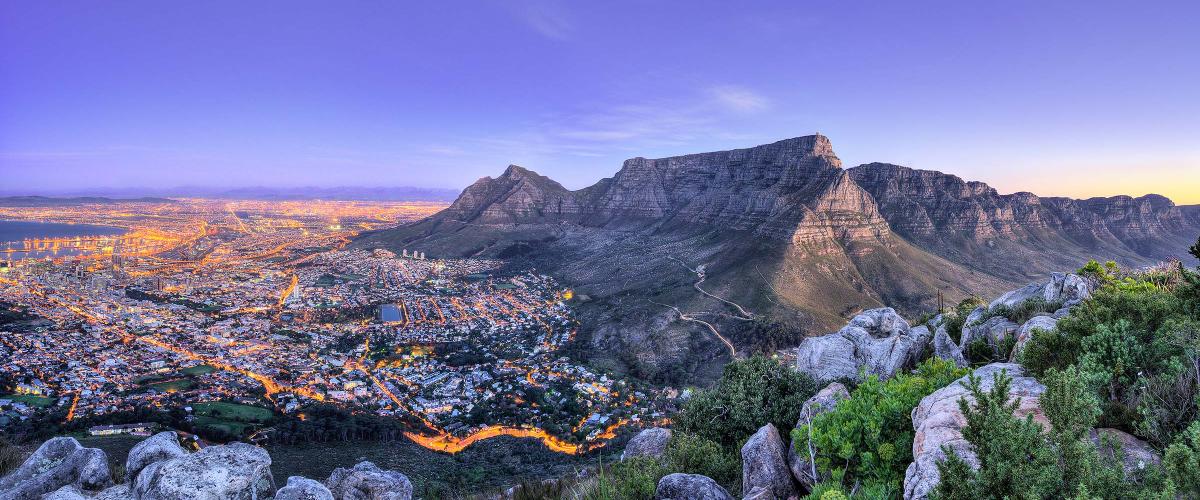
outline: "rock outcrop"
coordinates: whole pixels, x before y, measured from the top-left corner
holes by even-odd
[[[794,478],[801,484],[810,489],[816,484],[823,480],[828,479],[827,474],[822,474],[817,470],[807,447],[807,441],[802,438],[798,441],[794,441],[788,446],[787,459],[789,468]],[[834,410],[839,401],[849,398],[850,394],[843,384],[834,382],[822,389],[815,395],[803,404],[800,416],[794,428],[799,429],[811,423],[813,418],[818,415]],[[816,451],[812,450],[814,456]]]
[[[136,480],[133,490],[135,497],[141,500],[168,500],[184,498],[218,498],[236,500],[250,500],[268,497],[275,493],[275,483],[270,470],[271,458],[262,448],[242,443],[234,443],[226,445],[208,447],[192,454],[164,461],[154,462],[142,469]]]
[[[1015,362],[1020,360],[1020,355],[1025,346],[1034,335],[1035,330],[1047,332],[1054,330],[1058,322],[1058,318],[1046,315],[1040,315],[1032,318],[1027,321],[1017,330],[1016,336],[1016,342],[1010,360]]]
[[[654,500],[733,500],[733,496],[712,479],[702,475],[677,473],[673,473],[663,477],[657,483]]]
[[[285,486],[277,491],[274,500],[335,500],[333,495],[329,489],[323,484],[317,481],[297,476],[289,477]]]
[[[413,493],[413,487],[407,476],[398,472],[381,469],[372,462],[364,461],[351,468],[341,468],[335,469],[325,484],[335,497],[340,500],[411,500]]]
[[[751,436],[740,450],[743,464],[743,498],[772,498],[785,499],[797,494],[797,490],[785,458],[785,446],[776,427],[768,423]]]
[[[938,326],[933,338],[932,344],[934,356],[938,358],[953,361],[958,368],[966,368],[969,364],[961,349],[949,336],[946,325],[943,324]]]
[[[624,460],[635,457],[643,457],[662,458],[666,452],[668,443],[672,435],[672,430],[664,428],[649,428],[641,431],[628,442],[621,456],[621,460]]]
[[[865,311],[855,316],[847,325],[837,332],[823,336],[806,338],[801,344],[797,352],[796,368],[818,380],[857,379],[861,376],[860,369],[865,369],[865,375],[876,375],[883,379],[890,378],[904,369],[912,366],[931,340],[928,328],[924,326],[911,330],[909,324],[891,308],[880,308]]]
[[[176,433],[172,431],[159,433],[146,440],[140,442],[131,449],[126,460],[126,474],[130,481],[134,481],[140,472],[147,466],[153,463],[186,456],[188,452],[179,445]]]
[[[0,479],[0,498],[7,500],[33,500],[66,487],[75,490],[97,490],[109,485],[112,480],[107,458],[104,452],[98,449],[82,447],[78,441],[69,437],[58,437],[46,441],[20,466],[14,471]]]
[[[1090,430],[1089,438],[1103,457],[1114,457],[1118,447],[1122,454],[1121,458],[1124,472],[1129,476],[1150,466],[1160,464],[1162,458],[1151,445],[1129,434],[1117,429],[1104,428]]]
[[[915,432],[913,444],[914,461],[907,469],[904,484],[904,499],[926,499],[941,479],[936,464],[946,459],[946,450],[952,451],[973,467],[978,467],[978,462],[973,449],[963,437],[962,430],[966,425],[966,420],[959,408],[959,400],[975,401],[962,383],[968,379],[964,377],[924,397],[911,414]],[[994,385],[994,377],[1002,372],[1011,377],[1010,398],[1020,398],[1020,404],[1015,413],[1020,419],[1030,415],[1048,429],[1049,424],[1039,406],[1040,398],[1046,387],[1027,375],[1021,365],[1009,363],[993,363],[975,370],[974,375],[980,378],[982,390],[990,390]]]

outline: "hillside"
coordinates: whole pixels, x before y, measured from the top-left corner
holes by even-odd
[[[522,167],[511,166],[497,178],[486,177],[469,186],[449,208],[421,222],[364,237],[355,245],[365,248],[417,249],[438,257],[486,256],[510,259],[515,266],[533,266],[577,288],[586,333],[598,352],[622,352],[619,365],[635,366],[651,377],[723,352],[706,325],[680,317],[704,320],[743,348],[776,322],[806,335],[829,331],[854,312],[886,304],[912,314],[935,307],[939,291],[950,301],[969,295],[988,295],[1055,270],[1076,268],[1090,257],[1110,258],[1135,267],[1183,254],[1200,229],[1194,210],[1182,210],[1160,196],[1082,200],[1043,198],[1027,193],[1000,195],[987,185],[940,173],[882,164],[843,169],[827,137],[814,134],[750,148],[656,159],[630,158],[615,175],[576,192]],[[736,303],[741,310],[708,294]]]

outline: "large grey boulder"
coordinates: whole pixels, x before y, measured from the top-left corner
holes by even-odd
[[[275,483],[270,470],[271,460],[266,451],[261,448],[243,443],[233,443],[228,445],[208,447],[192,454],[164,461],[154,462],[142,469],[134,484],[134,496],[140,500],[171,500],[185,498],[215,498],[233,500],[253,500],[271,496],[275,491]]]
[[[109,485],[112,480],[107,458],[104,452],[98,449],[82,447],[76,439],[68,437],[58,437],[46,441],[18,468],[0,480],[0,499],[9,500],[34,500],[67,486],[82,490],[97,490]]]
[[[314,480],[297,476],[289,477],[285,486],[277,491],[274,500],[335,500],[332,492],[323,484]]]
[[[974,399],[963,385],[968,377],[963,377],[925,397],[912,412],[912,419],[915,432],[913,444],[914,461],[907,469],[904,484],[904,499],[925,499],[941,480],[936,464],[946,459],[945,449],[953,451],[972,467],[979,468],[978,459],[969,443],[963,438],[962,430],[966,425],[965,417],[959,409],[958,400],[965,399],[973,404]],[[1020,365],[1011,363],[993,363],[975,370],[974,374],[981,379],[981,388],[986,391],[994,387],[994,376],[1004,371],[1013,379],[1010,388],[1010,400],[1020,398],[1020,404],[1015,413],[1020,419],[1030,415],[1045,428],[1049,428],[1049,424],[1039,405],[1041,395],[1046,388],[1032,377],[1026,376],[1024,370]]]
[[[1122,454],[1121,458],[1124,472],[1129,475],[1161,463],[1162,458],[1151,445],[1129,434],[1117,429],[1103,428],[1090,430],[1089,438],[1103,457],[1113,457],[1118,447]]]
[[[325,484],[335,497],[341,500],[411,500],[413,492],[412,484],[406,476],[398,472],[381,469],[371,462],[364,461],[349,469],[343,468],[335,469]]]
[[[671,429],[662,428],[650,428],[641,431],[628,442],[621,456],[621,460],[624,460],[635,457],[644,457],[661,458],[665,455],[668,443],[672,435]]]
[[[985,340],[989,346],[994,348],[1002,343],[1008,337],[1015,334],[1020,326],[1007,318],[1002,316],[995,316],[977,324],[965,323],[959,345],[960,349],[965,352],[970,345],[978,340]]]
[[[946,325],[942,325],[937,328],[932,341],[933,351],[934,356],[938,358],[953,361],[958,368],[966,368],[969,364],[962,352],[962,350],[949,336]]]
[[[1034,330],[1039,330],[1048,332],[1055,329],[1058,320],[1052,316],[1044,315],[1040,315],[1030,319],[1020,326],[1016,333],[1016,340],[1010,360],[1015,362],[1020,360],[1019,357],[1025,346],[1034,335]]]
[[[987,305],[989,310],[1001,306],[1013,308],[1031,300],[1041,300],[1048,304],[1060,304],[1064,307],[1069,308],[1090,297],[1093,290],[1093,285],[1089,280],[1074,274],[1052,273],[1050,280],[1044,283],[1035,283],[1007,292]]]
[[[120,484],[104,490],[91,499],[93,500],[135,500],[132,493],[130,486],[126,484]]]
[[[722,487],[712,479],[702,475],[677,473],[672,473],[660,479],[656,487],[655,500],[733,500],[732,496]]]
[[[768,423],[751,436],[740,450],[743,464],[743,497],[766,496],[762,498],[774,498],[785,499],[797,494],[796,485],[786,462],[784,444],[776,427],[772,424]]]
[[[79,489],[73,486],[65,486],[57,490],[42,497],[42,500],[87,500],[88,497],[83,494]]]
[[[880,308],[865,311],[857,315],[841,330],[824,336],[805,338],[797,350],[796,368],[818,380],[859,379],[860,368],[866,369],[864,373],[886,379],[913,365],[931,339],[927,328],[910,329],[908,323],[891,308]]]
[[[134,482],[138,474],[148,465],[152,463],[186,456],[188,452],[179,445],[176,433],[172,431],[159,433],[135,445],[130,451],[126,461],[126,473],[130,482]]]
[[[787,463],[794,478],[806,487],[810,489],[816,484],[823,480],[828,479],[827,474],[821,474],[816,468],[812,460],[817,450],[809,450],[807,438],[802,435],[797,439],[793,440],[787,451]],[[815,395],[803,404],[800,416],[794,428],[799,429],[811,423],[813,418],[818,415],[834,410],[839,401],[849,398],[850,394],[843,384],[834,382],[822,389]]]

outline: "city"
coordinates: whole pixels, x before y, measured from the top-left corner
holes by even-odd
[[[501,261],[486,259],[439,259],[420,252],[357,249],[347,245],[360,233],[419,219],[442,207],[431,203],[355,202],[275,202],[188,199],[166,202],[73,207],[0,209],[0,219],[100,225],[123,229],[122,235],[9,242],[0,270],[0,304],[31,319],[7,322],[0,340],[0,355],[11,361],[0,367],[0,374],[13,382],[14,394],[0,397],[0,424],[31,418],[45,407],[66,407],[66,420],[97,417],[144,408],[185,409],[193,426],[230,438],[269,439],[271,428],[232,415],[264,409],[303,420],[312,404],[326,404],[414,423],[404,436],[429,449],[454,453],[484,439],[502,435],[540,439],[550,450],[573,454],[603,446],[620,428],[662,422],[662,393],[583,368],[558,352],[576,337],[577,325],[569,305],[573,291],[534,271],[505,271]]]

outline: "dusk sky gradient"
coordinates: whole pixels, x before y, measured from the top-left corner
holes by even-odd
[[[878,160],[986,181],[1001,191],[1081,197],[1156,192],[1182,203],[1200,203],[1200,2],[968,2],[960,1],[602,2],[500,1],[464,2],[147,1],[79,2],[0,0],[0,191],[179,186],[409,186],[459,188],[515,162],[579,189],[617,171],[625,158],[665,156],[751,146],[819,131],[829,137],[846,167]]]

